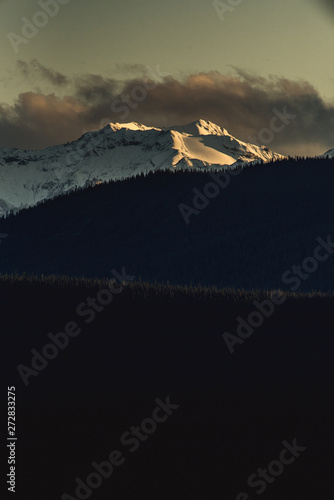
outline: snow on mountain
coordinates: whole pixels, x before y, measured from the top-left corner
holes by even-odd
[[[319,156],[319,158],[334,158],[334,148],[327,151],[327,152],[322,155]]]
[[[185,125],[181,126],[176,126],[172,127],[173,130],[190,135],[196,136],[205,135],[216,135],[220,136],[229,135],[227,130],[209,121],[201,120]]]
[[[233,168],[243,162],[266,161],[283,158],[280,154],[274,153],[264,146],[260,147],[240,141],[231,135],[224,129],[208,121],[200,120],[187,125],[164,128],[148,127],[138,123],[110,123],[100,130],[86,133],[76,141],[62,145],[54,146],[38,151],[0,148],[0,217],[12,210],[16,211],[80,187],[88,186],[111,180],[122,179],[155,170],[173,168]]]

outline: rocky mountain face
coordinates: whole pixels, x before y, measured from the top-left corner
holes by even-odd
[[[38,151],[12,149],[4,148],[0,149],[0,216],[4,216],[11,211],[16,212],[23,208],[35,205],[45,199],[50,199],[75,189],[111,180],[124,179],[142,173],[163,169],[173,169],[234,168],[243,164],[256,161],[268,161],[284,158],[280,154],[272,152],[264,146],[258,146],[243,142],[230,135],[227,130],[209,121],[200,120],[187,125],[164,128],[149,127],[133,122],[125,124],[111,123],[100,130],[86,133],[76,141]]]

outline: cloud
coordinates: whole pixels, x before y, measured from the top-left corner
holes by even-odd
[[[20,94],[14,106],[0,106],[0,134],[2,146],[15,147],[26,149],[39,149],[54,144],[65,143],[73,138],[82,135],[82,129],[86,124],[85,120],[81,120],[81,115],[86,112],[86,106],[75,99],[70,97],[61,99],[52,94],[48,95],[38,94],[31,92]]]
[[[317,0],[317,4],[324,7],[325,8],[331,12],[334,13],[334,0]]]
[[[119,87],[117,80],[109,78],[105,78],[100,75],[87,75],[75,78],[75,94],[76,98],[84,101],[92,107],[102,104],[109,104],[111,96],[113,96]]]
[[[22,73],[24,77],[29,79],[32,78],[42,79],[47,82],[55,86],[64,86],[69,83],[69,79],[64,75],[56,71],[49,69],[42,65],[35,59],[29,63],[19,60],[17,62],[18,69]]]
[[[134,74],[139,75],[137,74],[144,75],[145,73],[145,66],[142,64],[125,64],[127,63],[121,64],[117,63],[114,65],[114,69],[117,73],[128,74]]]
[[[0,105],[0,146],[38,149],[76,139],[86,131],[98,128],[108,121],[118,122],[135,121],[154,126],[165,126],[185,124],[200,118],[210,120],[226,128],[233,135],[243,140],[252,142],[251,137],[263,137],[262,131],[269,128],[276,111],[282,112],[285,108],[288,113],[296,116],[281,132],[275,133],[268,147],[283,154],[319,154],[334,146],[334,104],[324,102],[315,88],[306,82],[273,77],[265,79],[234,68],[234,76],[223,75],[217,71],[193,74],[181,80],[146,68],[140,77],[122,80],[95,75],[82,75],[71,79],[50,69],[45,68],[36,61],[29,63],[20,63],[20,70],[28,76],[36,73],[47,82],[69,94],[64,97],[34,92],[21,93],[13,106]]]

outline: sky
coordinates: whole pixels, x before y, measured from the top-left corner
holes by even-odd
[[[0,46],[0,147],[37,149],[74,140],[87,131],[101,128],[105,123],[137,121],[152,126],[180,125],[202,118],[221,125],[239,139],[265,145],[277,152],[288,155],[308,155],[321,154],[334,146],[334,72],[332,62],[334,43],[334,1],[322,0],[138,0],[0,0],[0,24],[2,40]],[[274,117],[283,114],[283,126],[272,127]]]

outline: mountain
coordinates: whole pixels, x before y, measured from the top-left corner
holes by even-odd
[[[321,158],[334,158],[334,148],[327,151],[327,152],[322,155],[318,156]]]
[[[146,176],[133,177],[120,182],[113,181],[64,195],[3,219],[0,224],[0,232],[8,236],[0,241],[0,273],[50,274],[110,278],[112,269],[119,271],[124,267],[127,273],[147,281],[194,285],[198,284],[250,289],[289,289],[296,285],[299,293],[313,290],[334,291],[334,249],[328,257],[320,252],[319,262],[312,259],[319,239],[334,241],[333,231],[334,213],[334,159],[291,159],[247,166],[236,175],[230,176],[228,185],[219,185],[219,176],[202,171],[151,172]],[[302,277],[291,269],[303,265]]]
[[[138,174],[161,169],[188,168],[200,169],[205,168],[233,168],[237,165],[260,160],[265,162],[283,158],[280,154],[274,153],[264,146],[260,147],[240,141],[231,135],[223,128],[208,121],[200,120],[187,125],[164,128],[149,127],[135,122],[122,124],[118,123],[110,123],[100,130],[86,133],[76,141],[38,151],[12,149],[4,148],[0,149],[0,217],[11,211],[15,212],[23,208],[35,205],[39,202],[84,186],[94,185],[107,181],[127,178]]]

